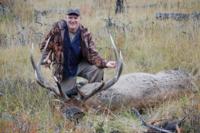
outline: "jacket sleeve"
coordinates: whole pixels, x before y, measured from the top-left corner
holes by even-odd
[[[43,51],[48,40],[50,37],[49,43],[46,45],[48,45],[45,51],[44,52],[43,56],[42,59],[43,60],[42,64],[47,64],[47,62],[45,62],[49,59],[52,63],[52,55],[54,40],[54,36],[59,33],[59,28],[57,23],[54,23],[50,31],[46,36],[43,42],[41,43],[40,44],[40,52],[43,52]]]
[[[87,34],[88,50],[88,60],[90,63],[95,65],[100,68],[106,68],[107,61],[100,56],[96,49],[96,47],[93,39],[91,33],[89,33]]]

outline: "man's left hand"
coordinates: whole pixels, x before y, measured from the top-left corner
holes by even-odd
[[[108,61],[106,65],[107,68],[115,68],[116,66],[116,62],[114,61]]]

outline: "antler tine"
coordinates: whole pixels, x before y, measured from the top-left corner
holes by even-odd
[[[110,33],[109,36],[110,34],[111,43],[114,49],[114,51],[116,62],[117,64],[115,74],[116,72],[115,77],[118,81],[119,76],[120,77],[123,67],[123,59],[121,51],[119,53],[118,51],[115,43],[114,42],[113,38],[112,37]]]
[[[37,65],[36,64],[33,57],[33,44],[32,47],[30,58],[32,66],[34,70],[37,83],[44,88],[45,88],[49,90],[54,92],[56,96],[61,97],[59,98],[63,98],[63,94],[61,89],[59,85],[58,86],[58,82],[56,82],[59,90],[60,92],[60,94],[56,92],[56,88],[52,86],[49,85],[47,81],[46,81],[42,75],[41,70],[41,65],[43,61],[43,57],[47,48],[49,42],[51,38],[52,37],[49,37],[42,52],[41,58],[40,59]]]
[[[97,89],[96,89],[87,96],[82,99],[85,101],[87,100],[94,95],[99,92],[107,89],[113,85],[117,82],[122,72],[123,66],[123,60],[121,52],[120,51],[120,55],[119,53],[112,37],[110,33],[110,37],[111,41],[114,51],[116,61],[115,76],[111,79],[105,83]]]
[[[40,70],[41,70],[40,64],[41,65],[43,61],[43,57],[48,46],[49,42],[51,38],[51,36],[50,36],[47,41],[43,50],[42,49],[42,54],[40,59],[37,65]]]
[[[113,39],[112,35],[109,33],[110,38],[112,46],[113,46],[115,56],[116,60],[120,57],[119,56],[117,48]]]
[[[116,65],[115,74],[114,78],[113,78],[105,83],[101,90],[105,90],[112,86],[113,85],[117,82],[122,72],[123,66],[123,60],[121,52],[122,51],[118,52],[118,51],[115,43],[111,34],[109,34],[112,46],[113,46],[115,57],[116,61]]]
[[[116,69],[115,72],[115,76],[111,79],[107,81],[104,85],[101,90],[105,90],[112,86],[113,85],[117,82],[121,74],[123,69],[123,65],[122,56],[119,56],[121,57],[117,60],[116,64],[117,63]]]

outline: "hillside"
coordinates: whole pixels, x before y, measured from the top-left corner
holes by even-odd
[[[108,113],[104,111],[99,112],[91,108],[77,126],[74,123],[64,119],[55,109],[51,107],[51,98],[45,89],[42,88],[36,83],[33,70],[29,58],[32,43],[34,46],[34,56],[36,60],[40,55],[39,48],[39,44],[50,29],[53,23],[61,19],[65,18],[65,13],[69,7],[78,7],[81,11],[81,21],[92,33],[95,39],[98,50],[105,59],[113,59],[114,57],[107,31],[107,27],[111,32],[118,47],[122,52],[124,63],[123,74],[139,72],[152,73],[156,73],[165,70],[180,69],[186,71],[194,77],[194,82],[198,91],[195,93],[182,96],[179,98],[167,100],[154,106],[150,106],[140,110],[143,114],[145,121],[150,122],[163,119],[180,119],[186,116],[182,128],[185,133],[196,133],[200,132],[200,95],[199,91],[200,85],[200,74],[199,70],[200,66],[200,0],[169,0],[165,1],[161,0],[124,0],[124,13],[115,14],[115,0],[61,0],[57,1],[53,0],[0,0],[0,99],[0,132],[49,133],[80,133],[91,133],[95,132],[100,133],[112,133],[116,132],[125,133],[138,133],[146,131],[146,129],[131,111],[130,108],[123,108],[115,112]],[[107,69],[105,72],[105,78],[108,79],[113,76],[113,70]],[[46,77],[51,80],[51,74],[50,70],[42,69]]]

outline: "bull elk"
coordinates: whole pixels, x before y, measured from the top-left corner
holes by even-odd
[[[57,101],[59,101],[64,105],[63,111],[67,117],[67,118],[71,119],[75,119],[77,120],[81,115],[82,117],[83,112],[80,106],[84,105],[85,102],[93,96],[98,94],[100,92],[106,90],[116,83],[118,80],[121,74],[123,66],[123,61],[121,52],[118,52],[117,48],[111,35],[110,34],[111,43],[113,47],[116,61],[115,76],[111,79],[107,81],[98,82],[94,83],[87,84],[78,89],[78,95],[74,98],[68,98],[64,97],[61,86],[57,79],[54,77],[57,87],[50,84],[44,77],[41,72],[41,66],[43,62],[43,60],[42,58],[47,47],[51,37],[49,37],[46,43],[45,47],[42,52],[42,54],[37,65],[36,64],[33,58],[33,46],[32,49],[30,57],[31,63],[35,73],[35,77],[37,82],[41,87],[45,88],[54,93],[55,97],[56,97]],[[90,92],[86,91],[89,90],[90,90]]]

